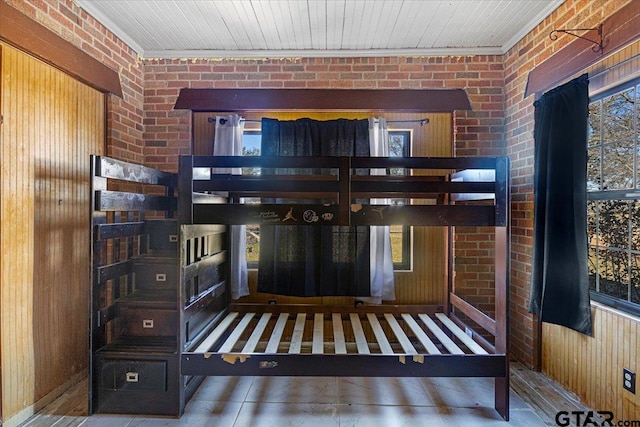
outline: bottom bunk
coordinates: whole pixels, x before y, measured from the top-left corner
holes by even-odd
[[[464,327],[444,314],[441,306],[359,306],[355,307],[259,305],[231,305],[212,330],[193,350],[182,354],[182,375],[241,376],[326,376],[379,377],[492,377],[496,378],[495,407],[504,418],[508,420],[508,360],[506,355],[493,352],[489,345],[482,345],[470,337]]]

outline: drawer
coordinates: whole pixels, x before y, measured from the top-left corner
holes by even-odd
[[[173,251],[177,254],[179,239],[179,237],[177,221],[172,219],[158,219],[156,220],[147,220],[145,224],[148,236],[147,243],[147,247],[149,251]]]
[[[164,391],[167,386],[167,363],[164,361],[152,360],[154,361],[136,360],[103,360],[101,367],[100,387],[104,390],[117,391],[127,391],[150,390]]]
[[[134,260],[135,288],[143,290],[177,289],[178,273],[177,259],[173,258],[139,258]]]
[[[177,331],[177,311],[174,309],[164,309],[141,307],[134,305],[126,304],[119,307],[119,329],[121,337],[172,337],[176,335]]]

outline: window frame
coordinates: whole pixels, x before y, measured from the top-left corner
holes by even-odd
[[[635,78],[592,96],[589,102],[590,111],[594,103],[601,102],[599,110],[600,116],[599,125],[600,133],[597,144],[591,144],[591,138],[587,143],[587,150],[595,149],[599,150],[597,167],[599,176],[596,185],[598,189],[589,190],[589,175],[587,179],[587,220],[588,256],[590,260],[592,251],[597,251],[596,263],[593,287],[591,282],[592,270],[589,269],[589,281],[590,297],[594,301],[635,316],[640,316],[640,303],[631,301],[631,289],[634,285],[632,273],[632,256],[640,257],[640,248],[633,249],[633,244],[632,240],[635,228],[640,231],[640,223],[634,227],[633,207],[630,203],[636,202],[636,209],[640,209],[640,78]],[[632,112],[633,132],[629,135],[612,141],[604,140],[603,131],[604,126],[602,101],[612,96],[627,91],[634,91],[634,108]],[[631,148],[633,155],[632,188],[617,188],[610,190],[602,189],[606,182],[604,178],[604,159],[605,148],[625,139],[633,143]],[[627,224],[628,230],[625,249],[614,246],[604,245],[600,240],[600,212],[599,203],[610,201],[628,203],[628,218],[624,218]],[[601,251],[623,252],[627,258],[628,289],[627,293],[628,297],[624,299],[599,291],[601,272],[599,260]],[[589,212],[591,203],[596,203],[595,212],[595,232],[591,233],[590,227]],[[587,166],[589,171],[591,157]],[[595,239],[591,239],[595,233]],[[591,125],[589,124],[588,133]]]

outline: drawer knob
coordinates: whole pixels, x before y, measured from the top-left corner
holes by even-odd
[[[152,319],[143,319],[142,323],[142,327],[145,328],[154,328],[154,320]]]
[[[136,372],[127,372],[126,375],[126,382],[138,382],[138,373]]]
[[[159,282],[165,282],[166,280],[166,274],[162,273],[158,273],[157,275],[156,273],[156,281]]]

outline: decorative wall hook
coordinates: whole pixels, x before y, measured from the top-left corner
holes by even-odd
[[[552,30],[549,36],[551,40],[557,40],[558,37],[556,33],[564,33],[581,39],[586,40],[596,45],[592,47],[592,51],[601,53],[602,55],[604,48],[602,30],[602,23],[598,27],[594,28],[587,28],[565,29]],[[593,40],[573,32],[578,31],[592,31],[596,29],[599,39],[600,40]]]

